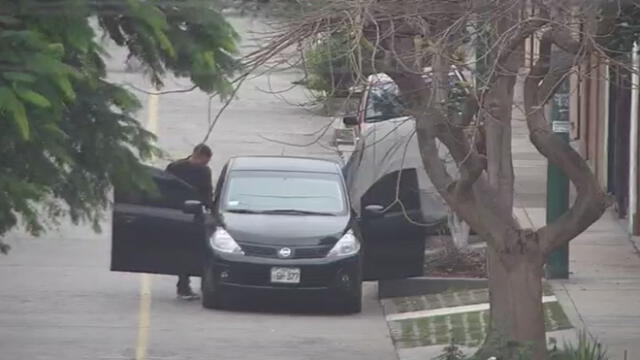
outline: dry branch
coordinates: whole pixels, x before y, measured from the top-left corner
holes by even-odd
[[[539,152],[566,174],[577,189],[577,197],[575,202],[567,212],[554,222],[539,229],[536,234],[539,240],[543,255],[547,255],[555,249],[565,244],[585,230],[602,215],[608,205],[608,201],[606,196],[592,172],[578,152],[551,131],[550,127],[544,115],[544,105],[552,92],[571,70],[574,65],[575,59],[571,57],[563,57],[559,63],[551,66],[553,35],[549,32],[543,37],[541,44],[540,58],[529,74],[525,82],[524,97],[527,123],[530,133],[530,139]]]

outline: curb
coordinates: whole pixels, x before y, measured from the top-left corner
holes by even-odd
[[[395,297],[402,297],[424,295],[440,293],[448,291],[480,289],[488,287],[488,280],[475,278],[451,278],[429,277],[418,277],[414,278],[394,280],[379,280],[378,295],[380,299]]]
[[[574,327],[577,331],[582,330],[589,331],[585,322],[581,315],[578,311],[573,300],[564,285],[567,280],[547,280],[547,283],[550,284],[559,304],[560,304],[570,322]]]

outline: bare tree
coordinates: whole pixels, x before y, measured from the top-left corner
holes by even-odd
[[[617,61],[608,45],[620,27],[622,14],[630,8],[637,12],[637,1],[536,0],[328,0],[326,6],[274,31],[267,44],[246,60],[252,65],[265,63],[286,48],[319,36],[329,36],[337,32],[350,34],[355,48],[365,46],[373,55],[369,58],[353,58],[354,70],[370,67],[394,78],[416,122],[416,131],[424,164],[429,176],[448,205],[487,242],[491,312],[488,336],[478,355],[479,360],[494,356],[500,359],[514,359],[523,351],[528,351],[535,360],[547,359],[542,298],[543,266],[550,253],[569,242],[595,222],[606,210],[609,200],[585,161],[571,146],[553,133],[546,117],[545,106],[560,84],[589,57],[596,56],[611,62]],[[523,228],[513,216],[515,179],[512,159],[511,126],[516,86],[524,98],[524,111],[531,141],[539,152],[568,175],[576,190],[576,198],[569,211],[556,221],[538,229]],[[475,85],[469,84],[463,111],[451,111],[452,95],[448,77],[451,67],[479,68],[484,65],[484,72],[478,75]],[[524,48],[527,41],[537,41],[539,48],[524,81],[517,81],[519,72],[524,64]],[[445,144],[458,166],[459,176],[452,176],[438,154],[437,142]],[[488,46],[472,60],[463,55],[481,37]],[[424,69],[431,67],[429,86],[425,80]]]

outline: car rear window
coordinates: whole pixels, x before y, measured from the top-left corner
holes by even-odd
[[[366,108],[365,122],[372,123],[400,117],[404,116],[406,113],[406,109],[399,96],[399,92],[397,86],[394,82],[379,82],[370,88]]]
[[[347,211],[346,197],[343,189],[343,185],[340,175],[327,173],[307,173],[276,171],[237,171],[230,171],[224,190],[222,209],[228,211],[238,211],[242,210],[259,211],[288,210],[343,214]]]
[[[369,87],[364,120],[365,123],[373,123],[401,117],[409,115],[407,109],[400,96],[399,88],[393,80],[382,80],[375,82]],[[449,84],[454,97],[459,86],[460,78],[453,72],[449,74]],[[425,84],[431,84],[431,78],[425,75]]]

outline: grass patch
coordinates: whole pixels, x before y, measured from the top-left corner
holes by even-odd
[[[451,307],[470,305],[485,303],[489,302],[489,296],[488,289],[471,290],[452,292],[448,292],[436,294],[408,297],[393,298],[392,300],[396,308],[399,313],[426,310],[430,310]]]
[[[406,297],[401,297],[389,299],[393,302],[398,313],[419,311],[424,310],[431,310],[450,307],[462,306],[480,304],[489,302],[489,293],[488,289],[475,289],[473,290],[453,291],[436,294]],[[543,283],[543,296],[553,296],[554,293],[550,284]]]
[[[450,344],[454,339],[457,344],[473,347],[479,346],[487,335],[485,326],[488,322],[489,312],[485,311],[472,312],[394,321],[390,322],[391,333],[396,346],[403,348]],[[544,304],[545,324],[547,332],[568,329],[572,327],[565,313],[557,302],[552,302]]]
[[[543,292],[543,296],[553,296],[554,294],[551,284],[547,283],[548,282],[543,282],[543,286],[542,288]]]

